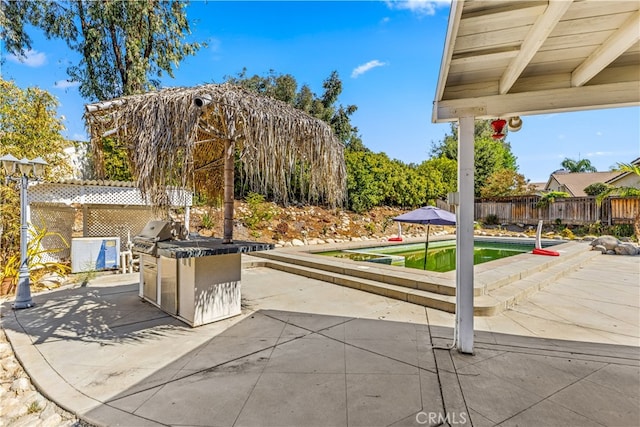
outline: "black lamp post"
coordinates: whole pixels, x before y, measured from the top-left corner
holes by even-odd
[[[27,194],[28,184],[30,176],[38,180],[44,175],[44,169],[47,164],[41,157],[31,160],[24,158],[19,160],[10,154],[0,157],[5,173],[6,185],[10,180],[18,183],[20,190],[20,217],[21,221],[20,240],[20,249],[21,253],[18,280],[18,284],[15,301],[12,305],[12,309],[20,309],[29,308],[35,305],[31,298],[27,250],[28,244],[27,201]]]

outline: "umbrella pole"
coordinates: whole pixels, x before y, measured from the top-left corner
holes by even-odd
[[[429,236],[429,232],[430,224],[426,224],[428,225],[427,229],[427,233],[425,245],[425,253],[423,265],[423,270],[426,270],[427,256],[428,250]]]

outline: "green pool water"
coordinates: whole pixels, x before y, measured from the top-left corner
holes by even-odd
[[[355,250],[321,252],[317,254],[354,260],[401,266],[410,268],[423,269],[425,252],[425,243],[416,243],[373,248],[366,248]],[[474,241],[474,265],[532,251],[534,247],[534,243],[510,243],[486,241]],[[450,241],[430,242],[425,270],[443,272],[454,270],[456,265],[456,249],[455,242]]]

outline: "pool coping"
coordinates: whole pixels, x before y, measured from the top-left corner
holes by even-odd
[[[312,246],[290,247],[252,253],[250,257],[244,257],[243,266],[247,268],[262,266],[359,290],[448,312],[455,313],[456,302],[456,270],[443,273],[332,257],[316,254],[323,251],[368,247],[375,245],[387,246],[391,242],[370,240]],[[586,241],[571,241],[552,239],[559,243],[553,247],[561,256],[548,256],[525,253],[480,264],[474,266],[474,316],[493,316],[525,300],[531,295],[569,273],[580,268],[590,259],[601,252],[592,250]],[[525,238],[486,236],[475,236],[485,240],[525,240]],[[409,239],[395,244],[424,242],[423,237]],[[452,239],[448,236],[436,236],[440,240]]]

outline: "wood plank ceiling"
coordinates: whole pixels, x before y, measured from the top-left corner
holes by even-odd
[[[433,122],[452,121],[463,115],[472,114],[479,118],[501,117],[626,106],[640,105],[640,0],[561,0],[539,1],[515,0],[453,0],[433,112]]]

